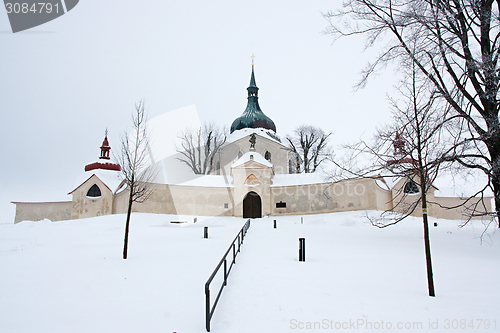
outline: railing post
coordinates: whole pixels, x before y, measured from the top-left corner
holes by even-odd
[[[227,259],[224,259],[224,285],[227,286]]]
[[[236,253],[235,249],[235,245],[233,242],[233,264],[235,264],[235,259]]]
[[[210,322],[211,318],[210,299],[210,292],[209,287],[206,283],[205,287],[206,301],[206,328],[207,332],[210,332]]]
[[[305,238],[299,238],[299,261],[301,262],[305,262]]]

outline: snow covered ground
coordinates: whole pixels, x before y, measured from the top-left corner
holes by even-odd
[[[439,226],[431,228],[431,242],[437,298],[428,298],[421,220],[413,218],[386,229],[371,227],[361,211],[331,214],[304,216],[304,225],[298,216],[277,218],[278,229],[273,228],[273,217],[253,220],[212,320],[212,332],[230,333],[243,332],[352,331],[451,332],[500,331],[500,317],[498,309],[500,297],[500,233],[493,228],[480,240],[484,227],[479,221],[458,229],[458,221],[434,220]],[[130,235],[129,260],[121,259],[125,215],[116,215],[62,222],[23,222],[19,224],[0,224],[0,332],[149,332],[204,333],[204,283],[246,220],[228,217],[206,217],[193,224],[193,217],[146,214],[133,214]],[[298,237],[306,237],[306,262],[298,262]],[[203,239],[203,226],[209,226],[209,239]],[[189,222],[184,224],[171,224],[171,220]]]

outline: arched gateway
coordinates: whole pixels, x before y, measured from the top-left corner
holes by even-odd
[[[262,204],[260,196],[256,193],[252,191],[252,192],[247,193],[243,201],[243,218],[261,218],[262,216]]]

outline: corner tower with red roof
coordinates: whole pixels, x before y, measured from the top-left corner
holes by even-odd
[[[106,130],[106,134],[102,144],[100,148],[101,150],[101,154],[99,158],[99,161],[89,164],[85,166],[85,172],[97,169],[120,171],[121,171],[121,167],[119,164],[111,163],[110,160],[110,156],[109,158],[111,148],[108,141],[107,135],[107,131]]]

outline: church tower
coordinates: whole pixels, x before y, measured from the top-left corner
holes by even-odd
[[[98,162],[92,163],[85,166],[85,172],[97,169],[111,170],[116,171],[121,171],[121,168],[119,164],[112,163],[110,162],[110,158],[109,156],[111,148],[108,141],[107,136],[107,129],[106,132],[105,137],[102,144],[100,148],[101,150],[101,154]]]
[[[263,128],[268,130],[272,130],[276,134],[276,127],[273,121],[268,117],[264,114],[260,108],[258,101],[258,91],[259,89],[256,84],[254,70],[254,65],[252,61],[252,68],[250,84],[247,89],[248,93],[248,98],[247,106],[245,110],[242,115],[234,120],[232,124],[230,130],[230,134],[237,130],[248,128]]]

